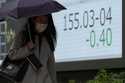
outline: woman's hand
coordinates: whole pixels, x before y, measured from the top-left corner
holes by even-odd
[[[31,41],[27,43],[27,47],[30,49],[33,49],[34,47],[34,45]]]

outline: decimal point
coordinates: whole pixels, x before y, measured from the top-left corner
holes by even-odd
[[[86,42],[89,42],[91,40],[87,39]]]

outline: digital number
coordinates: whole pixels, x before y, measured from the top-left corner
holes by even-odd
[[[95,19],[94,16],[95,18],[95,14],[94,10],[90,10],[90,22],[91,22],[89,26],[92,27],[93,27],[95,23]]]
[[[69,27],[70,25],[69,30],[71,30],[73,29],[73,13],[70,13],[69,16]]]
[[[86,28],[88,27],[89,19],[88,12],[86,10],[83,15],[83,27]]]
[[[76,22],[76,26],[73,27],[76,29],[80,28],[79,27],[79,12],[78,12],[74,14],[74,21]]]
[[[103,8],[101,8],[100,15],[100,24],[103,26],[105,23],[105,9]]]
[[[104,47],[106,44],[107,46],[111,46],[112,44],[112,32],[111,28],[107,28],[106,31],[104,28],[100,36],[100,40],[99,38],[100,42],[102,42]]]
[[[94,30],[93,29],[90,33],[90,45],[93,49],[95,47],[96,41],[96,35]]]

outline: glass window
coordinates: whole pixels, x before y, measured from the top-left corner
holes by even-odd
[[[5,34],[6,30],[7,26],[6,28],[6,23],[7,22],[3,21],[1,22],[0,23],[0,52],[2,55],[7,52],[6,49],[7,51],[6,46],[6,32]]]
[[[1,24],[1,28],[0,26],[1,29],[1,32],[5,32],[5,24]]]
[[[1,49],[0,47],[1,50],[1,53],[6,53],[6,45],[1,45]]]
[[[6,41],[5,35],[0,35],[0,41],[1,43],[5,43]]]

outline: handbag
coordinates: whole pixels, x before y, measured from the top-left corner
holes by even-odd
[[[13,82],[18,82],[22,81],[28,68],[28,61],[26,59],[18,60],[19,61],[15,60],[15,61],[10,60],[8,56],[7,55],[3,63],[0,68],[0,76],[4,78]]]
[[[26,58],[18,60],[11,60],[9,57],[9,55],[13,55],[16,51],[16,49],[13,49],[13,43],[14,44],[13,42],[10,48],[12,48],[10,51],[9,49],[9,52],[7,54],[0,67],[0,76],[6,79],[7,80],[14,82],[21,82],[23,79],[28,68],[29,64],[29,63]]]

